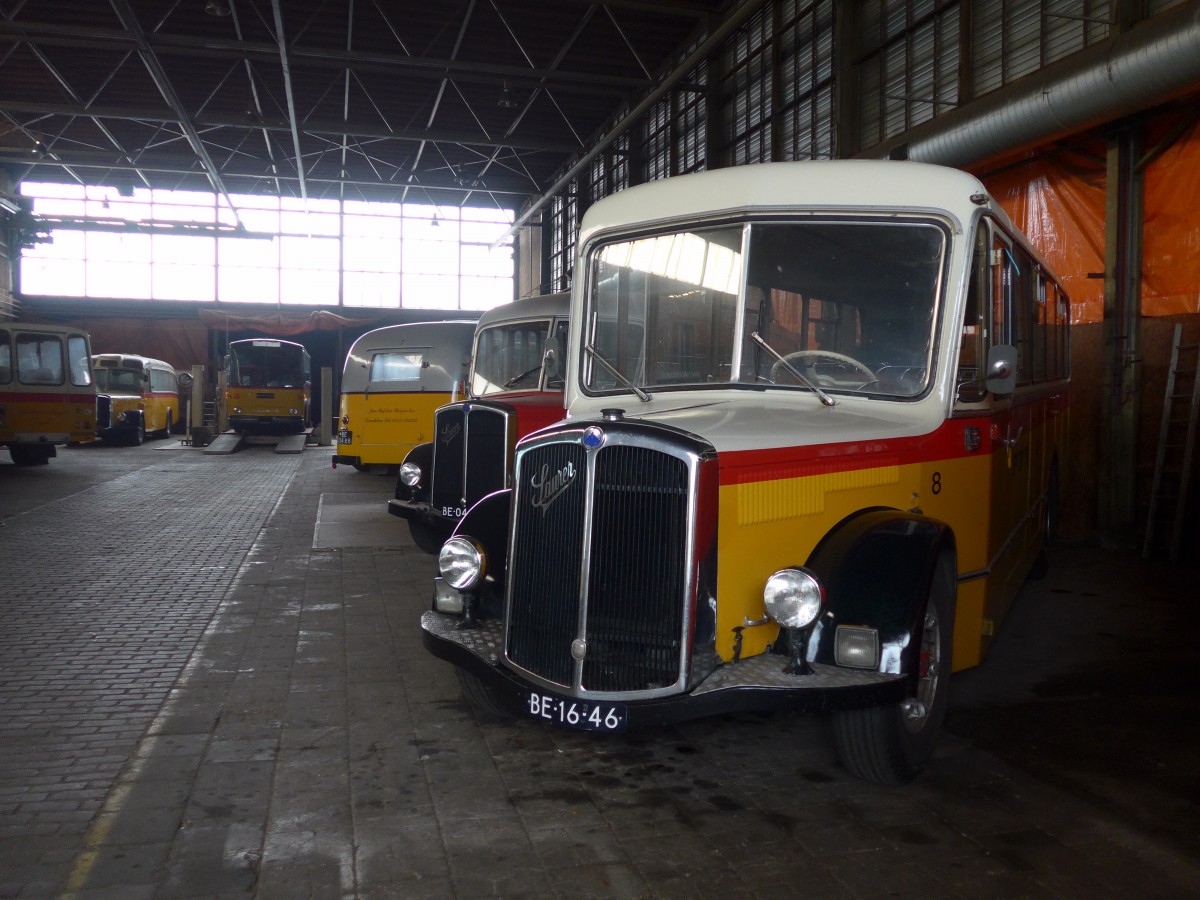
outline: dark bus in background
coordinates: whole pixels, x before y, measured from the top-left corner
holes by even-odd
[[[568,328],[569,293],[559,293],[515,301],[489,311],[478,321],[469,380],[469,399],[440,407],[435,414],[434,439],[413,449],[404,460],[388,512],[407,520],[415,543],[426,552],[437,553],[459,519],[473,503],[485,495],[508,485],[515,443],[519,438],[563,418],[563,370]]]

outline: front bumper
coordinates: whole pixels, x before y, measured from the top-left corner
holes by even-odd
[[[907,676],[852,670],[813,662],[814,673],[800,677],[783,672],[788,658],[773,654],[764,654],[721,666],[688,693],[646,700],[626,699],[629,728],[659,726],[708,716],[743,711],[784,710],[818,712],[897,703],[906,696]],[[524,709],[528,693],[543,689],[520,678],[518,674],[500,664],[503,645],[503,624],[497,619],[481,620],[473,630],[458,627],[462,620],[430,610],[421,615],[423,644],[432,654],[468,670],[494,689],[500,699],[515,711]]]
[[[428,502],[393,499],[388,501],[388,512],[392,515],[436,529],[443,530],[448,534],[453,531],[459,519],[443,515],[440,511],[435,509]]]

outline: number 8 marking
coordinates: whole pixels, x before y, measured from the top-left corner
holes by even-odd
[[[942,487],[942,477],[940,472],[934,472],[932,475],[932,479],[931,490],[934,495],[940,494]]]

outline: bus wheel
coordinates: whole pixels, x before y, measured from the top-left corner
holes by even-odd
[[[427,553],[432,554],[439,553],[445,541],[446,536],[422,523],[409,520],[409,527],[411,535],[418,548]]]
[[[165,426],[163,434],[164,437],[169,437],[174,431],[173,412],[169,409],[167,410]]]
[[[500,720],[508,720],[514,718],[513,712],[500,698],[494,689],[473,674],[461,668],[456,668],[457,675],[465,698],[469,706],[474,710],[482,713],[489,718]]]
[[[145,438],[145,423],[143,418],[139,417],[131,438],[131,442],[135,445],[143,445]]]
[[[946,710],[951,662],[955,585],[955,572],[951,557],[945,555],[937,564],[927,600],[921,637],[918,676],[909,697],[897,704],[840,711],[833,714],[833,731],[839,758],[846,769],[863,780],[889,785],[903,784],[913,780],[931,756]]]
[[[23,467],[39,465],[45,465],[49,463],[50,455],[39,448],[20,445],[10,445],[9,450],[12,461],[14,465]]]

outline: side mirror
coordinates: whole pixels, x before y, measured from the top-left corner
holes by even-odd
[[[548,376],[553,376],[558,374],[558,357],[559,353],[558,340],[553,337],[549,337],[546,342],[543,358],[543,365]]]
[[[1010,394],[1014,390],[1016,382],[1016,348],[1010,345],[997,345],[990,348],[988,356],[987,375],[986,383],[988,390],[995,394]]]

